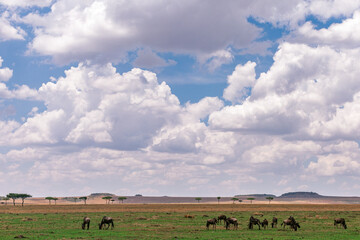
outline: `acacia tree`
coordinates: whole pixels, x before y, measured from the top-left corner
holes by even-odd
[[[111,199],[113,198],[110,196],[104,196],[106,197],[101,198],[105,200],[106,204],[109,204]]]
[[[122,202],[123,204],[123,201],[127,199],[127,197],[118,197],[118,200]]]
[[[49,201],[49,205],[51,205],[51,200],[55,200],[54,199],[53,197],[46,197],[45,199]]]
[[[17,193],[9,193],[9,195],[8,193],[6,197],[13,200],[13,204],[15,207],[15,200],[20,197],[18,195]]]
[[[244,200],[239,199],[241,200],[238,200],[239,204],[240,203]]]
[[[252,201],[256,199],[254,198],[247,198],[247,200],[250,200],[251,205],[252,203]]]
[[[53,199],[55,203],[56,206],[56,201],[59,199],[55,197]]]
[[[236,200],[237,202],[238,198],[233,197],[235,198],[230,199],[234,202],[233,203],[234,205]]]
[[[79,197],[80,200],[83,200],[85,205],[86,205],[87,197],[85,196],[83,197]]]
[[[29,194],[20,193],[22,194],[18,194],[18,198],[21,198],[22,200],[22,207],[24,203],[24,201],[25,199],[33,196],[29,195]]]
[[[220,196],[217,197],[218,203],[218,205],[221,198]]]
[[[266,198],[269,202],[270,205],[270,202],[275,198],[271,197],[267,197]]]
[[[199,201],[203,199],[199,197],[198,197],[194,199],[198,201],[199,204],[201,202]]]

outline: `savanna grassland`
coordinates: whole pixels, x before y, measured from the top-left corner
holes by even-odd
[[[126,204],[86,205],[75,204],[71,205],[25,205],[24,207],[7,205],[0,206],[0,239],[11,239],[21,235],[29,239],[337,239],[360,239],[360,205],[350,204],[335,205],[331,204],[219,204]],[[206,220],[221,214],[238,218],[239,224],[239,230],[227,230],[219,223],[216,230],[206,230]],[[253,215],[261,220],[265,218],[271,222],[273,215],[279,219],[278,227],[258,230],[257,226],[252,230],[247,229],[248,218]],[[294,216],[296,221],[300,223],[301,228],[296,232],[288,228],[284,229],[279,225],[283,219],[287,219],[290,215]],[[113,230],[99,230],[98,225],[104,215],[114,218],[115,227]],[[337,217],[346,218],[348,229],[334,227],[332,220]],[[81,225],[84,215],[91,218],[90,230],[82,230]],[[195,218],[184,218],[185,214]]]

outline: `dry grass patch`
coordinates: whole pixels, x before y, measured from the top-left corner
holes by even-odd
[[[360,204],[278,204],[274,205],[268,204],[235,204],[235,206],[228,204],[145,204],[126,204],[98,205],[100,204],[92,205],[89,204],[85,205],[27,205],[23,207],[19,206],[0,206],[0,213],[14,214],[31,213],[39,213],[48,214],[52,213],[56,214],[61,213],[61,214],[68,213],[85,213],[108,212],[126,212],[130,217],[132,213],[144,212],[165,213],[169,215],[176,213],[185,213],[188,215],[194,215],[187,213],[192,212],[253,212],[254,214],[259,213],[264,215],[268,212],[285,211],[293,212],[306,211],[320,212],[325,211],[360,211]]]

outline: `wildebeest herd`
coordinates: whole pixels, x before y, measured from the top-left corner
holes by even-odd
[[[226,230],[230,230],[232,224],[233,226],[232,230],[237,230],[239,225],[238,220],[234,217],[226,217],[226,215],[220,215],[216,218],[212,218],[207,220],[206,224],[206,228],[209,230],[210,225],[212,225],[213,230],[216,230],[216,226],[219,222],[219,225],[222,221]],[[269,223],[267,219],[264,219],[262,222],[258,219],[252,216],[249,218],[248,229],[253,229],[254,225],[257,225],[259,230],[260,230],[262,226],[265,230],[267,228]],[[296,231],[300,228],[300,224],[297,222],[293,216],[291,216],[284,220],[281,224],[284,230],[286,226],[290,226],[290,228]],[[101,221],[99,225],[99,229],[107,229],[111,226],[112,230],[114,227],[113,219],[110,217],[104,216]],[[340,225],[345,229],[348,229],[344,218],[335,218],[334,221],[334,226],[337,227]],[[82,229],[85,230],[85,229],[89,230],[90,224],[90,217],[83,217]],[[277,228],[278,219],[275,217],[273,217],[271,225],[272,228]],[[105,224],[107,227],[105,228]]]
[[[231,225],[233,225],[233,229],[237,231],[239,223],[237,219],[233,217],[226,217],[226,215],[221,215],[216,218],[208,219],[206,223],[206,227],[209,231],[209,227],[211,224],[213,228],[215,231],[217,223],[221,223],[222,220],[223,222],[226,230],[229,230]],[[265,230],[267,228],[269,223],[267,219],[265,219],[261,221],[253,216],[249,217],[248,229],[253,229],[254,225],[257,225],[259,230],[260,230],[262,226]],[[290,216],[290,217],[284,220],[281,224],[284,230],[286,226],[290,226],[290,229],[297,231],[300,226],[299,222],[297,222],[293,216]],[[345,229],[347,229],[346,223],[344,218],[337,218],[335,219],[334,220],[334,226],[338,227],[339,223]],[[272,228],[277,228],[278,219],[275,217],[273,217],[271,225]]]
[[[109,229],[110,225],[112,230],[114,227],[113,219],[110,217],[104,216],[101,221],[99,225],[99,229]],[[85,229],[89,230],[90,224],[90,218],[88,217],[84,217],[82,225],[82,229],[85,230]],[[105,228],[105,225],[107,225],[107,228]]]

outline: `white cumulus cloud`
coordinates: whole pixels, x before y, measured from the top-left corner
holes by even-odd
[[[360,90],[358,80],[359,69],[356,63],[359,56],[359,49],[338,51],[326,46],[313,48],[306,45],[285,43],[281,45],[274,57],[274,63],[268,72],[262,73],[253,86],[250,97],[240,105],[227,106],[218,112],[211,114],[209,120],[210,126],[215,128],[251,132],[279,134],[290,134],[300,136],[308,135],[314,138],[338,138],[341,134],[341,130],[329,131],[330,123],[337,117],[344,116],[349,123],[345,131],[357,132],[358,126],[356,118],[345,117],[342,113],[358,104],[358,98],[356,97]],[[332,132],[324,137],[324,132]],[[232,81],[227,89],[232,88]],[[235,94],[236,97],[242,94]]]
[[[224,91],[223,98],[230,101],[233,103],[241,103],[251,94],[251,89],[255,83],[256,77],[255,69],[256,63],[252,62],[248,62],[244,65],[237,65],[234,72],[228,78],[228,87]]]
[[[24,36],[26,35],[25,31],[23,30],[19,27],[14,26],[11,20],[11,13],[7,11],[3,12],[0,12],[0,43],[1,41],[14,40],[24,40]]]
[[[118,74],[112,65],[80,65],[67,70],[65,77],[61,77],[55,82],[44,83],[38,90],[39,98],[45,103],[46,111],[28,117],[26,121],[20,128],[16,130],[12,139],[14,144],[39,143],[55,143],[68,142],[78,144],[89,144],[106,143],[113,148],[133,148],[146,147],[157,132],[166,124],[179,118],[181,108],[177,97],[172,94],[170,88],[164,83],[158,83],[156,75],[151,72],[135,69],[122,75]]]

